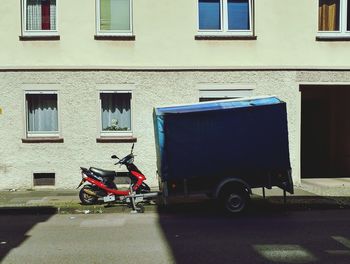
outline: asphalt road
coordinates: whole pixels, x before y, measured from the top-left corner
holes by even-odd
[[[301,209],[283,210],[283,208],[263,208],[267,210],[253,210],[243,215],[231,217],[223,215],[212,208],[208,209],[201,207],[191,206],[180,211],[178,207],[142,214],[131,214],[127,213],[91,215],[50,214],[49,210],[44,214],[7,214],[3,212],[0,216],[0,262],[5,263],[346,263],[350,263],[350,209]]]

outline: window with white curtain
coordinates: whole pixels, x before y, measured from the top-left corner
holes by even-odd
[[[97,16],[97,35],[132,35],[132,0],[96,0]]]
[[[58,126],[58,96],[56,92],[50,92],[35,91],[31,92],[26,92],[26,97],[25,95],[26,102],[27,136],[58,136],[59,131]]]
[[[131,135],[132,130],[132,126],[131,103],[132,95],[130,91],[104,91],[100,92],[101,114],[101,135]]]
[[[23,27],[25,34],[45,34],[43,35],[55,33],[57,29],[57,7],[56,0],[23,0],[23,9],[22,13],[23,19],[22,19],[24,24]]]

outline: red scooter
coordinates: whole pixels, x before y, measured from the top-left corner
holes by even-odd
[[[92,167],[88,169],[81,167],[82,179],[77,189],[83,185],[83,186],[79,193],[79,197],[82,203],[82,204],[89,205],[96,204],[100,198],[106,203],[123,203],[127,204],[132,208],[134,212],[144,212],[144,208],[142,203],[158,195],[158,192],[151,192],[150,187],[144,182],[146,178],[138,168],[134,164],[134,153],[133,155],[134,143],[131,149],[131,153],[121,159],[114,155],[111,156],[112,159],[119,159],[119,161],[114,165],[125,165],[128,170],[131,182],[129,188],[126,190],[119,190],[114,182],[115,178],[118,177],[116,172]]]

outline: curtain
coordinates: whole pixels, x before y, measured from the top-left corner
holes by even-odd
[[[339,30],[339,17],[340,5],[339,0],[319,0],[319,30],[322,31],[335,31]]]
[[[28,132],[58,132],[58,123],[57,100],[57,94],[50,94],[44,95],[40,94],[35,94],[31,95],[26,95],[28,107]]]
[[[56,30],[56,0],[51,0],[50,3],[50,29],[52,30]]]
[[[41,0],[27,0],[26,13],[26,18],[27,30],[40,30],[41,28],[42,21],[41,20]]]
[[[131,94],[129,93],[120,93],[116,94],[106,93],[101,93],[102,117],[102,131],[131,131],[131,110],[130,106]]]
[[[100,30],[130,30],[130,0],[100,0]]]
[[[56,30],[56,0],[26,0],[26,30]]]

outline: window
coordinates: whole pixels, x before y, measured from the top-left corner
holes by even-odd
[[[202,102],[212,101],[219,100],[229,99],[233,99],[252,96],[254,90],[250,89],[204,89],[199,91],[199,101]]]
[[[132,95],[130,91],[104,91],[100,93],[101,113],[101,136],[132,136],[132,124],[131,105],[131,101]]]
[[[253,34],[252,29],[252,0],[198,0],[198,26],[200,34],[211,34],[234,35],[245,35],[249,36]]]
[[[96,0],[97,6],[97,35],[132,35],[132,0]]]
[[[27,136],[30,137],[41,136],[39,137],[53,136],[58,137],[59,133],[58,124],[58,97],[56,92],[50,92],[35,91],[31,92],[27,92],[25,97],[26,101],[26,112]]]
[[[318,9],[318,35],[323,36],[328,36],[333,37],[340,36],[340,37],[345,35],[350,37],[350,17],[349,13],[350,7],[350,0],[319,0]]]
[[[39,36],[44,35],[57,35],[57,9],[56,0],[23,0],[22,8],[23,27],[22,25],[23,31],[23,35]]]
[[[36,186],[54,186],[55,184],[55,173],[33,173],[33,185]]]

